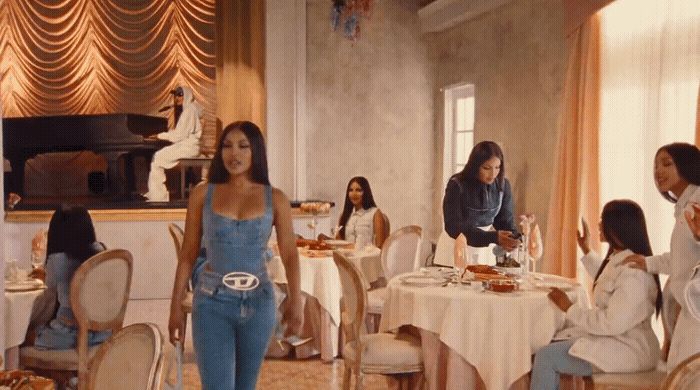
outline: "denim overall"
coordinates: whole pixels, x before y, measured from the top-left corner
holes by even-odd
[[[265,264],[265,255],[273,221],[272,190],[270,186],[265,186],[265,210],[263,215],[254,219],[239,220],[228,218],[215,213],[212,208],[213,185],[209,183],[203,208],[203,232],[202,243],[206,251],[206,261],[197,279],[194,295],[192,319],[193,325],[193,339],[203,390],[230,389],[254,390],[261,365],[275,324],[276,310],[273,285],[268,277]],[[248,291],[233,290],[222,282],[222,276],[232,272],[243,272],[257,276],[260,285]]]

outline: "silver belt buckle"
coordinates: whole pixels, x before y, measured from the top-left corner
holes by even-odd
[[[260,282],[258,277],[254,275],[244,272],[230,272],[222,277],[222,283],[227,287],[233,290],[240,291],[249,291],[254,289],[259,286]]]

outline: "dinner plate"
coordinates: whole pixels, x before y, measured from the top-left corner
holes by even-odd
[[[567,282],[563,281],[549,280],[540,281],[536,280],[533,284],[535,287],[543,289],[556,288],[566,291],[567,290],[572,290],[575,286],[574,284]]]
[[[347,246],[353,244],[353,242],[344,240],[338,240],[333,239],[329,240],[324,240],[325,243],[331,246],[338,247]]]
[[[402,283],[411,286],[419,287],[436,286],[441,286],[447,283],[448,279],[443,277],[439,277],[430,275],[416,274],[406,275],[399,278]]]
[[[11,292],[29,291],[46,288],[44,284],[41,280],[37,279],[28,279],[28,280],[16,282],[12,282],[6,281],[5,286],[5,290]]]

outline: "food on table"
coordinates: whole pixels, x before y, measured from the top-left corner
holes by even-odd
[[[496,292],[511,292],[516,290],[518,286],[516,282],[511,280],[493,280],[488,283],[487,288],[488,290]]]
[[[301,238],[297,238],[296,243],[297,248],[306,248],[310,250],[330,250],[333,248],[326,243],[321,241],[305,239]]]
[[[499,274],[499,272],[491,266],[483,264],[477,264],[473,265],[467,265],[465,268],[471,272],[475,273],[476,274]]]

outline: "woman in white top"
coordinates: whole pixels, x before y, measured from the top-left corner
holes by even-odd
[[[671,237],[670,251],[660,255],[646,257],[639,255],[630,256],[625,262],[656,275],[660,273],[670,275],[665,289],[670,291],[670,296],[664,298],[667,306],[669,300],[676,301],[680,310],[670,311],[664,309],[665,321],[671,328],[671,339],[666,369],[670,372],[686,358],[700,351],[700,322],[689,314],[684,297],[684,290],[692,275],[693,269],[700,261],[700,236],[695,235],[689,227],[688,220],[683,211],[692,211],[692,204],[700,204],[700,150],[694,145],[683,143],[673,143],[662,147],[655,153],[654,174],[656,185],[662,196],[675,204],[674,214],[675,222]]]
[[[372,243],[377,247],[381,248],[386,237],[384,219],[381,212],[376,206],[368,180],[364,177],[358,176],[350,179],[347,187],[343,211],[339,219],[339,224],[340,228],[336,234],[336,238],[351,241],[357,243]]]
[[[614,200],[605,205],[601,218],[601,240],[609,243],[608,254],[602,262],[598,255],[590,249],[588,229],[584,222],[583,235],[579,234],[579,244],[585,255],[582,260],[588,271],[596,276],[593,288],[594,307],[590,309],[571,301],[563,291],[553,288],[549,296],[556,306],[566,313],[566,328],[555,336],[554,340],[565,340],[552,343],[536,353],[532,372],[531,389],[558,389],[560,373],[587,376],[595,372],[631,372],[648,370],[655,367],[659,354],[659,343],[651,327],[651,317],[655,310],[659,313],[662,301],[658,277],[633,268],[619,266],[624,259],[634,253],[652,255],[643,212],[637,204],[628,200]]]

